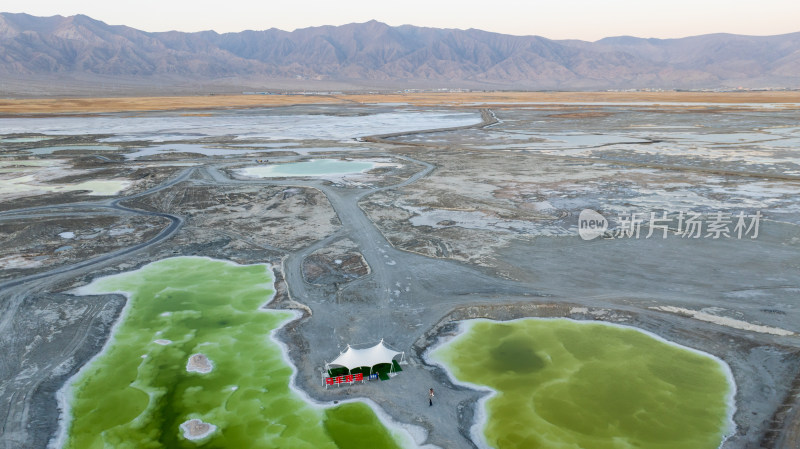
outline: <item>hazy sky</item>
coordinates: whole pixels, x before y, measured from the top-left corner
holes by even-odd
[[[446,28],[473,28],[518,35],[538,35],[555,39],[596,40],[603,37],[623,35],[666,38],[721,32],[760,35],[779,34],[800,31],[800,0],[535,0],[453,1],[413,0],[388,2],[377,0],[272,0],[150,0],[128,1],[100,0],[3,0],[0,9],[4,12],[24,12],[38,16],[84,14],[113,25],[123,24],[147,31],[196,31],[212,29],[219,32],[278,28],[286,30],[321,25],[338,25],[375,19],[393,25],[407,24]]]

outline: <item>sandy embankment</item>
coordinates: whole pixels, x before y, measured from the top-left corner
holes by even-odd
[[[507,104],[544,103],[662,103],[688,103],[757,104],[778,103],[788,107],[800,107],[800,91],[783,92],[551,92],[503,92],[367,94],[327,95],[219,95],[197,96],[131,97],[42,99],[0,99],[0,114],[70,114],[136,111],[192,110],[226,108],[248,108],[282,106],[302,104],[402,103],[421,106],[478,106],[482,103],[498,105]]]

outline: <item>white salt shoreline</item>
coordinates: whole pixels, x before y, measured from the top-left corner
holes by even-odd
[[[695,319],[737,329],[781,336],[788,336],[795,335],[795,332],[780,328],[754,324],[744,321],[731,318],[714,315],[705,312],[671,306],[656,306],[654,307],[649,307],[650,309],[688,316]]]

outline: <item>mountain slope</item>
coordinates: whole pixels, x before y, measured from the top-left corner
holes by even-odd
[[[800,33],[763,37],[717,34],[677,39],[606,38],[596,42],[557,41],[535,36],[513,36],[476,30],[441,29],[407,26],[393,27],[377,22],[306,28],[290,32],[274,29],[221,34],[211,31],[195,33],[170,32],[150,33],[123,26],[111,26],[83,15],[47,17],[2,13],[0,17],[0,75],[6,78],[43,77],[90,80],[95,78],[130,79],[144,84],[169,82],[200,83],[221,79],[242,80],[329,80],[361,85],[433,85],[549,89],[675,87],[714,87],[737,84],[800,87]]]

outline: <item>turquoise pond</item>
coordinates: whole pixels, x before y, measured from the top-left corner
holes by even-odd
[[[239,170],[239,173],[248,177],[269,178],[276,177],[296,177],[313,176],[342,175],[360,173],[370,170],[375,166],[375,163],[370,162],[328,159],[317,159],[308,161],[250,167]]]
[[[67,151],[116,151],[121,149],[117,146],[101,145],[63,145],[61,146],[41,147],[22,150],[26,152],[38,155],[42,155],[53,154],[54,152]]]

